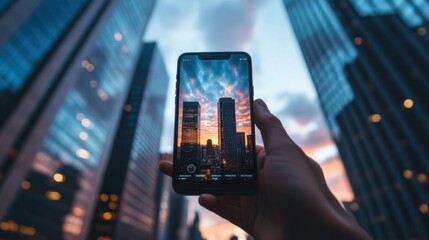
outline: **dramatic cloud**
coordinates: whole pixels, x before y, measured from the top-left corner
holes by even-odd
[[[240,1],[218,1],[214,4],[209,5],[202,9],[199,16],[199,28],[206,42],[207,47],[212,50],[223,50],[228,49],[233,50],[242,49],[243,45],[251,40],[255,32],[256,23],[255,22],[256,16],[259,10],[258,5],[262,4],[264,1],[256,0],[242,0]]]
[[[286,103],[285,107],[277,113],[280,117],[286,119],[286,124],[289,128],[289,132],[292,138],[301,146],[305,148],[320,145],[327,141],[332,142],[329,132],[320,109],[319,104],[316,98],[311,98],[303,94],[296,94],[285,93],[279,96],[279,98]]]
[[[246,61],[241,61],[237,58],[233,56],[230,60],[212,61],[199,61],[196,56],[190,61],[182,62],[180,73],[180,85],[179,96],[180,102],[179,111],[182,112],[182,102],[187,101],[198,101],[201,107],[201,143],[204,145],[208,138],[212,140],[215,145],[218,141],[218,126],[217,105],[220,98],[225,97],[229,97],[235,100],[235,104],[237,128],[237,132],[243,132],[247,135],[251,134],[250,121],[250,112],[248,78],[248,66]],[[179,118],[179,129],[181,128],[181,118]],[[182,133],[179,131],[179,142]]]

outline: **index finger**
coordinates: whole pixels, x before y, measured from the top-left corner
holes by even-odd
[[[267,154],[271,154],[275,152],[280,151],[291,145],[295,146],[295,143],[291,139],[284,128],[280,120],[269,111],[267,106],[261,99],[257,99],[253,105],[254,111],[255,122],[258,128],[260,129],[264,144],[265,150]]]

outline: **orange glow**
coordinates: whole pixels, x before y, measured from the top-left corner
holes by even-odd
[[[37,233],[36,232],[35,228],[26,226],[21,226],[20,228],[20,232],[25,235],[32,236],[33,236]]]
[[[404,100],[403,105],[405,108],[409,108],[408,109],[413,107],[413,101],[410,99],[406,99],[407,100]]]
[[[423,27],[419,27],[421,28],[418,28],[417,32],[420,36],[424,36],[426,33],[426,29]]]
[[[105,202],[108,201],[108,195],[106,194],[100,194],[100,197],[99,197],[101,201]]]
[[[379,114],[372,114],[371,116],[370,114],[368,118],[370,122],[377,123],[381,121],[381,115]]]
[[[242,229],[231,223],[227,222],[218,225],[212,226],[204,226],[200,228],[202,235],[204,239],[212,240],[223,239],[229,239],[234,235],[238,237],[240,238],[238,239],[246,239],[247,235],[247,233],[242,230]]]
[[[406,179],[411,179],[413,175],[412,171],[407,169],[403,171],[403,177]]]
[[[421,183],[426,183],[427,181],[427,175],[423,173],[419,173],[417,177],[418,181]]]
[[[110,197],[111,201],[115,201],[114,202],[118,201],[118,195],[114,194],[111,194]]]
[[[61,194],[59,192],[53,191],[47,191],[45,194],[46,198],[51,199],[49,200],[57,201],[61,199]]]
[[[355,44],[358,45],[362,45],[363,41],[364,40],[360,37],[356,37],[354,40]]]
[[[353,211],[357,211],[359,209],[359,205],[356,203],[351,203],[350,205],[350,209]]]
[[[420,204],[419,207],[419,211],[424,214],[428,213],[429,208],[427,204]]]
[[[105,236],[101,236],[96,238],[98,239],[96,240],[112,240],[112,238],[110,237]]]
[[[211,139],[213,145],[218,145],[218,124],[217,107],[213,107],[213,103],[201,103],[201,116],[200,145],[206,145],[208,139]],[[250,118],[249,97],[243,97],[239,99],[235,99],[236,120],[237,124],[236,128],[237,132],[244,132],[246,136],[251,135]],[[182,121],[183,107],[181,103],[179,106],[179,120],[178,145],[180,146],[181,143],[182,125],[181,119]],[[227,85],[224,91],[228,92],[233,91],[233,85]],[[183,101],[189,101],[193,100],[187,95],[182,95]],[[210,114],[214,115],[209,119],[204,119],[203,116]],[[245,137],[245,142],[247,145],[247,137]]]
[[[108,207],[113,210],[117,208],[117,204],[113,202],[109,202]]]
[[[4,231],[8,231],[9,229],[9,223],[7,222],[1,222],[0,225],[0,229],[2,229]]]
[[[102,215],[103,219],[106,220],[111,220],[113,217],[112,213],[108,212],[104,212]]]
[[[72,211],[74,215],[80,217],[84,216],[85,212],[82,208],[78,207],[74,207]]]
[[[332,159],[334,160],[329,160],[320,164],[326,180],[328,184],[330,189],[333,193],[336,198],[341,201],[351,201],[354,199],[354,195],[352,191],[351,187],[346,175],[343,163],[340,159]]]
[[[18,224],[17,224],[13,221],[9,221],[8,223],[8,227],[10,231],[14,231],[15,232],[19,230],[19,228]]]
[[[130,112],[132,110],[132,106],[130,104],[126,104],[125,106],[124,104],[124,109],[126,112]]]
[[[23,181],[21,184],[22,189],[23,189],[27,190],[31,188],[31,183],[27,181]]]
[[[65,177],[64,175],[60,173],[55,173],[53,177],[54,181],[60,183],[65,181]]]

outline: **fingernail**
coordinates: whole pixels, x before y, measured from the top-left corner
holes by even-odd
[[[256,99],[255,101],[258,105],[267,109],[268,109],[267,105],[265,103],[262,99]]]

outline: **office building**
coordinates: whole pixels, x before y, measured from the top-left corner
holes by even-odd
[[[201,129],[201,108],[199,102],[183,102],[182,119],[182,130],[181,135],[180,154],[181,172],[191,173],[195,172],[195,169],[199,166],[201,157],[200,135]],[[188,171],[188,166],[193,164],[192,170]]]
[[[159,212],[157,224],[157,230],[156,239],[161,240],[168,240],[172,239],[183,240],[188,240],[188,227],[187,223],[188,213],[188,202],[185,196],[180,195],[175,192],[172,187],[172,178],[163,174],[159,174],[158,179],[158,184],[157,191],[160,191]],[[161,160],[167,160],[172,161],[173,155],[171,154],[161,154]]]
[[[327,53],[310,50],[317,48],[324,48],[325,43],[333,49],[341,48],[341,44],[327,41],[326,36],[345,36],[347,45],[352,47],[355,54],[351,60],[346,62],[337,62],[353,95],[338,112],[322,101],[327,98],[334,99],[340,93],[323,91],[325,86],[336,88],[328,77],[321,83],[316,76],[312,76],[320,97],[324,111],[327,117],[335,120],[335,129],[331,126],[332,133],[339,149],[355,195],[355,200],[346,205],[369,234],[377,239],[429,239],[429,189],[428,185],[429,163],[427,159],[429,152],[429,86],[427,79],[429,72],[429,38],[427,33],[429,14],[429,1],[289,1],[285,0],[285,5],[310,70],[313,74],[318,71],[314,61],[329,71],[334,71],[330,64],[322,61]],[[330,30],[332,26],[338,26],[334,34]]]
[[[220,98],[218,102],[218,143],[220,147],[222,163],[224,168],[224,174],[234,174],[238,170],[237,155],[237,136],[236,125],[235,104],[235,100],[231,98]]]
[[[92,1],[84,0],[70,1],[2,1],[0,8],[0,79],[1,116],[0,125],[0,226],[0,239],[86,239],[99,190],[123,107],[142,44],[141,41],[154,1]]]
[[[252,135],[248,135],[246,136],[247,140],[247,149],[249,152],[253,152],[253,146]]]
[[[247,159],[246,154],[246,150],[245,145],[246,147],[245,140],[245,132],[237,132],[236,138],[237,146],[237,151],[238,167],[242,172],[245,168],[245,159]]]
[[[104,238],[155,239],[157,221],[160,196],[157,196],[157,189],[159,149],[166,95],[166,88],[161,87],[168,84],[168,76],[159,52],[155,43],[145,43],[126,99],[108,163],[100,191],[91,229],[90,239]]]

